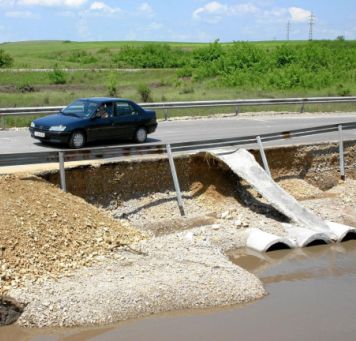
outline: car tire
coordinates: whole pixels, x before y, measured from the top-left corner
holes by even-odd
[[[70,137],[69,144],[70,148],[78,149],[83,147],[85,145],[86,139],[85,134],[81,131],[76,131],[72,133]]]
[[[134,139],[137,143],[144,143],[147,139],[147,132],[146,128],[142,127],[140,127],[136,130],[135,134]]]

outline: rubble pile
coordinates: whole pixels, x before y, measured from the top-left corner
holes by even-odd
[[[80,198],[64,192],[55,186],[35,176],[0,176],[0,296],[7,292],[10,288],[15,288],[28,282],[32,283],[72,272],[74,269],[92,264],[96,257],[109,253],[115,247],[136,242],[144,238],[144,234],[137,231],[124,222],[116,221],[103,211],[89,204]]]

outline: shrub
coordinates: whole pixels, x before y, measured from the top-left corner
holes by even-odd
[[[186,66],[182,68],[177,70],[177,77],[182,78],[188,77],[192,77],[193,73],[193,71],[191,67]]]
[[[157,44],[149,43],[142,46],[132,46],[128,45],[121,48],[120,52],[113,56],[113,62],[115,65],[139,68],[169,68],[182,67],[187,63],[190,53],[181,49],[173,48],[167,44]]]
[[[191,86],[185,85],[180,92],[180,94],[187,94],[194,93],[195,91],[193,87]]]
[[[3,68],[12,66],[13,62],[13,58],[5,51],[2,49],[0,49],[0,68]]]
[[[108,94],[110,97],[114,97],[117,96],[117,79],[115,74],[114,73],[110,73],[112,74],[109,74],[107,84],[107,90]]]
[[[347,88],[345,88],[343,84],[338,84],[337,89],[337,95],[342,96],[349,96],[353,93],[351,93],[351,89]]]
[[[96,57],[84,50],[76,50],[71,53],[71,55],[66,59],[70,62],[84,64],[92,64],[97,62],[98,60]]]
[[[97,52],[97,53],[102,54],[110,54],[111,52],[111,50],[107,47],[102,47],[104,48],[100,48]]]
[[[137,89],[138,94],[139,94],[142,101],[145,102],[150,102],[152,101],[151,90],[148,86],[144,84],[140,84]]]
[[[54,84],[65,84],[66,82],[66,75],[64,71],[60,70],[55,68],[52,72],[49,73],[49,77],[53,85]]]
[[[35,87],[28,83],[24,83],[20,85],[17,88],[18,91],[22,93],[26,93],[35,92]]]

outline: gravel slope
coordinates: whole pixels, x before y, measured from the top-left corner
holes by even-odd
[[[0,176],[0,296],[11,288],[23,285],[27,282],[33,285],[36,281],[69,273],[82,266],[91,264],[95,255],[108,253],[113,246],[131,243],[143,239],[144,235],[140,232],[111,218],[107,213],[89,204],[81,198],[65,193],[53,185],[35,176]]]
[[[253,275],[231,263],[211,239],[213,235],[208,236],[200,229],[151,239],[134,245],[133,249],[121,248],[109,258],[98,259],[98,263],[92,267],[78,271],[73,277],[63,278],[56,281],[51,280],[30,288],[12,290],[11,295],[21,302],[30,302],[17,323],[26,326],[68,326],[102,324],[134,318],[165,311],[230,305],[253,300],[262,297],[265,293],[261,282]],[[241,233],[235,233],[235,242],[243,244]],[[226,231],[210,229],[221,235],[226,236]]]

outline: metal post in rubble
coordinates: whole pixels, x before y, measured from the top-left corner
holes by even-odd
[[[171,172],[177,197],[178,204],[181,215],[183,216],[185,215],[183,203],[181,193],[178,179],[175,166],[173,157],[171,149],[170,144],[166,144],[166,148],[168,156],[170,167]]]
[[[343,140],[342,125],[338,125],[339,139],[339,159],[340,171],[340,175],[342,180],[345,180],[345,174],[344,155],[344,151]]]
[[[64,158],[64,152],[60,151],[59,154],[59,161],[60,179],[60,186],[63,191],[66,192],[66,182],[65,175]]]
[[[260,136],[258,136],[256,137],[259,148],[260,153],[262,160],[264,168],[268,175],[271,177],[271,175],[268,163],[264,150],[262,142]]]

